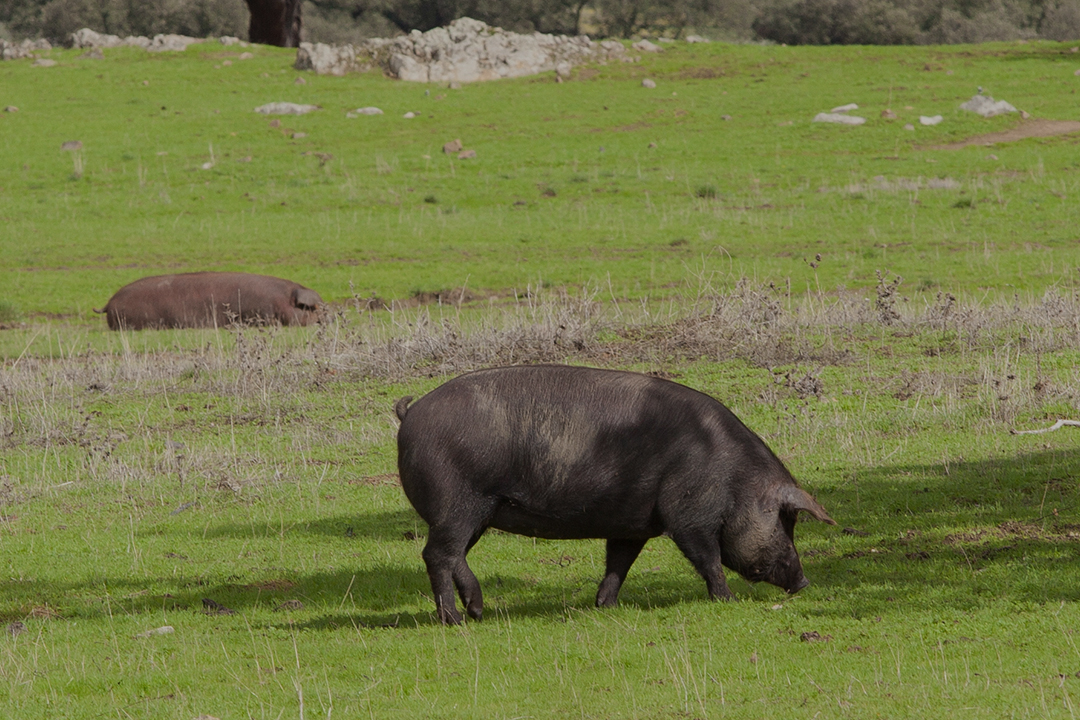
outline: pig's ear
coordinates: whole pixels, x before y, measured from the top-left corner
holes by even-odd
[[[301,308],[313,310],[317,309],[321,299],[319,295],[314,291],[306,288],[295,288],[293,294],[294,305]]]
[[[810,495],[800,488],[793,486],[787,486],[781,490],[781,506],[794,512],[803,511],[807,512],[818,520],[833,525],[837,524],[827,513],[825,509]]]

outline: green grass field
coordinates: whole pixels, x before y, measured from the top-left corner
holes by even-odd
[[[374,74],[333,79],[294,72],[291,51],[195,46],[177,55],[106,49],[104,61],[55,50],[56,67],[0,62],[0,127],[0,358],[0,718],[586,717],[591,718],[853,717],[1075,717],[1080,686],[1080,428],[1027,436],[1010,433],[1080,416],[1080,137],[1076,134],[950,149],[941,146],[1025,126],[1016,116],[983,119],[956,109],[981,86],[1040,120],[1079,120],[1080,57],[1069,44],[1022,43],[940,48],[802,48],[677,44],[635,63],[579,68],[565,84],[550,76],[453,88],[397,83]],[[517,362],[568,362],[660,373],[720,398],[764,438],[840,524],[799,523],[796,538],[811,586],[795,597],[728,575],[739,602],[716,604],[670,539],[650,540],[611,611],[591,608],[604,563],[602,541],[542,541],[490,531],[469,556],[486,594],[485,621],[448,629],[437,624],[420,553],[426,532],[396,482],[393,403],[471,368]],[[95,313],[122,284],[147,274],[234,268],[296,279],[334,302],[331,317],[320,327],[110,333]],[[869,120],[862,128],[810,124],[814,114],[854,101]],[[321,104],[321,111],[272,123],[253,107],[277,100]],[[440,152],[455,137],[478,156],[464,161]],[[386,114],[348,119],[346,111],[372,104]],[[373,294],[395,309],[363,310]],[[920,126],[918,116],[939,114],[941,125]]]
[[[544,77],[450,89],[389,81],[374,74],[344,78],[307,76],[299,86],[290,51],[260,47],[252,60],[212,43],[181,54],[151,55],[132,49],[110,50],[105,60],[82,59],[77,51],[56,51],[59,67],[41,68],[22,61],[3,64],[4,101],[21,111],[0,114],[4,145],[0,210],[4,223],[6,300],[27,316],[46,313],[86,319],[120,285],[145,274],[193,268],[272,271],[314,284],[331,299],[372,292],[391,299],[465,285],[487,293],[542,283],[559,286],[608,285],[618,297],[653,297],[702,269],[805,285],[868,287],[876,269],[892,268],[914,287],[1041,290],[1052,283],[1076,283],[1076,138],[1036,140],[988,149],[937,150],[932,147],[1015,126],[1016,116],[985,119],[957,109],[980,86],[1038,118],[1076,120],[1079,57],[1062,45],[1040,43],[939,49],[681,46],[637,63],[576,70],[578,79],[559,85]],[[859,102],[870,122],[856,129],[809,123],[815,114],[847,102]],[[285,99],[324,107],[311,115],[280,118],[279,128],[253,107]],[[457,137],[479,154],[468,162],[442,155],[442,144]],[[387,114],[347,119],[345,111],[370,104]],[[920,114],[946,117],[936,128],[918,125]],[[815,275],[803,260],[818,253],[826,257]],[[59,148],[71,139],[84,143],[78,157]],[[639,86],[645,76],[659,80],[655,91]],[[878,117],[885,107],[897,112],[897,121]]]

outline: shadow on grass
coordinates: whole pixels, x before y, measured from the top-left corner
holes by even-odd
[[[402,540],[409,531],[417,535],[426,534],[426,526],[414,511],[405,509],[364,515],[353,514],[330,517],[287,525],[284,529],[271,523],[251,524],[229,523],[210,527],[203,536],[208,539],[227,538],[245,539],[250,538],[268,538],[299,533],[332,538],[360,538],[384,541]]]
[[[830,538],[830,547],[804,553],[804,565],[818,595],[858,598],[859,608],[833,608],[825,611],[848,615],[887,611],[915,598],[961,609],[975,607],[991,599],[1007,599],[1016,603],[1054,603],[1080,600],[1080,450],[1027,452],[977,460],[935,464],[896,464],[861,471],[821,497],[839,524],[838,528],[810,529],[818,542],[823,534]]]
[[[1080,601],[1079,451],[1046,451],[943,464],[899,464],[864,470],[818,496],[840,524],[836,527],[800,522],[797,535],[811,587],[791,601],[810,615],[856,617],[937,606],[963,611],[1003,599],[1021,605]],[[262,623],[314,630],[334,630],[347,627],[405,629],[436,623],[427,576],[417,550],[415,561],[296,574],[283,570],[281,579],[247,583],[171,577],[129,579],[125,577],[21,587],[13,581],[0,584],[0,595],[7,597],[0,621],[25,618],[29,607],[50,602],[49,598],[93,598],[80,602],[54,601],[68,617],[99,617],[110,613],[205,612],[203,597],[242,614],[281,613]],[[505,536],[480,542],[470,557],[476,558],[488,616],[560,618],[570,609],[590,609],[599,579],[597,568],[574,564],[541,581],[533,577],[538,552],[525,547],[531,540]],[[620,599],[623,605],[656,609],[705,599],[704,584],[671,547],[654,573],[646,569],[642,560],[632,569]],[[427,530],[410,509],[356,516],[338,516],[287,527],[286,538],[296,532],[325,537],[355,537],[370,543],[401,541]],[[766,586],[750,586],[728,573],[737,596],[752,603],[790,602],[779,590]],[[274,537],[280,530],[233,523],[209,528],[206,538]],[[100,600],[107,587],[110,601]],[[653,539],[650,546],[670,540]]]

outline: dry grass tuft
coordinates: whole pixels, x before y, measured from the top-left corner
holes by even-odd
[[[341,310],[307,337],[281,328],[235,327],[218,331],[215,341],[193,350],[106,354],[92,351],[56,359],[21,357],[0,372],[0,449],[16,452],[9,457],[63,455],[81,458],[67,473],[78,478],[136,488],[155,478],[173,478],[179,487],[245,496],[250,489],[295,477],[311,464],[334,464],[310,455],[308,449],[382,442],[393,431],[392,413],[375,398],[357,397],[351,404],[347,431],[312,420],[312,395],[324,394],[342,382],[402,382],[421,377],[445,377],[488,366],[558,362],[620,367],[637,366],[662,374],[685,362],[738,360],[774,371],[773,398],[821,399],[828,390],[822,370],[905,348],[930,358],[952,355],[965,362],[899,370],[881,386],[882,395],[901,401],[920,398],[973,399],[988,422],[1011,423],[1052,403],[1078,406],[1080,376],[1041,371],[1042,356],[1080,347],[1080,297],[1056,290],[1030,301],[974,302],[945,293],[900,303],[899,279],[883,275],[873,296],[844,291],[793,297],[789,288],[742,281],[721,292],[708,285],[683,301],[629,307],[599,301],[597,292],[534,291],[512,302],[488,299],[488,305],[439,306],[371,311],[359,306]],[[269,461],[257,448],[240,446],[227,438],[240,426],[257,428],[300,450],[283,461]],[[41,471],[10,465],[0,480],[0,506],[19,503],[36,492],[14,479]],[[129,415],[104,415],[100,408],[128,408]],[[166,420],[149,417],[152,406],[168,410]],[[1023,357],[1034,359],[1019,370]]]

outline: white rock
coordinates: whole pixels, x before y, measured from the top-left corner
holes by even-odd
[[[862,117],[839,113],[819,113],[814,117],[813,122],[818,122],[851,125],[860,125],[865,123],[866,119]]]
[[[829,113],[847,113],[854,110],[856,110],[860,107],[854,103],[848,104],[833,108]]]
[[[380,108],[372,106],[367,106],[369,107],[358,108],[353,112],[359,115],[381,115],[385,113]]]
[[[32,66],[37,67],[51,67],[57,65],[57,61],[52,59],[46,58],[39,58],[32,63]]]
[[[663,48],[659,47],[648,40],[644,39],[631,44],[632,49],[642,52],[648,52],[655,53],[662,52]]]
[[[154,36],[150,44],[146,49],[151,52],[159,52],[184,51],[189,45],[203,42],[203,40],[191,37],[174,34],[159,34]]]
[[[684,39],[688,43],[708,43],[712,41],[704,37],[697,35],[691,34],[693,35],[689,35]]]
[[[135,638],[146,638],[174,633],[175,631],[172,626],[163,626],[136,634]]]
[[[939,124],[943,121],[943,116],[939,115],[933,116],[920,116],[919,121],[921,125],[928,126],[933,126]]]
[[[220,44],[227,46],[237,45],[241,45],[243,42],[238,37],[230,36],[223,36],[219,38]]]
[[[408,119],[412,119],[416,117],[415,113],[411,111],[404,113],[403,118]]]
[[[905,124],[903,129],[909,131],[914,131],[915,129],[914,125],[910,123],[906,124]]]
[[[309,113],[322,108],[317,105],[299,104],[288,102],[273,102],[255,108],[254,111],[258,113],[270,115],[300,115]]]
[[[642,80],[641,85],[642,87],[651,89],[656,88],[656,82],[651,79],[647,78]]]
[[[1006,101],[994,101],[992,97],[981,95],[975,95],[968,101],[960,105],[960,109],[976,113],[984,117],[991,117],[1002,114],[1017,112],[1017,109]]]
[[[399,53],[391,56],[389,62],[389,69],[398,79],[417,82],[427,82],[429,78],[429,69],[424,63],[409,55]]]

